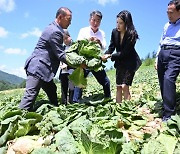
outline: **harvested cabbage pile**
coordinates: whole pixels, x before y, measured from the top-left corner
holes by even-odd
[[[85,88],[87,84],[87,79],[84,78],[84,72],[80,65],[84,63],[87,67],[87,69],[97,71],[103,70],[104,66],[102,63],[101,57],[102,55],[102,51],[100,46],[98,43],[85,39],[83,40],[79,40],[73,43],[70,48],[66,51],[66,60],[68,65],[74,68],[75,68],[75,70],[69,77],[69,79],[73,82],[75,86],[77,86],[81,88]]]

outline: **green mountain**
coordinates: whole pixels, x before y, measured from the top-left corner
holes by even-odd
[[[22,83],[25,79],[12,74],[7,73],[0,70],[0,81],[1,81],[15,85],[18,85]]]

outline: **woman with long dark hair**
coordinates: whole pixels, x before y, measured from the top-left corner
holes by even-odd
[[[117,83],[116,101],[117,103],[121,103],[123,98],[126,100],[130,100],[131,96],[129,88],[129,86],[131,86],[135,73],[141,64],[140,58],[139,57],[135,49],[136,40],[139,38],[138,34],[134,26],[131,14],[128,10],[122,10],[117,16],[116,23],[117,21],[117,27],[112,30],[110,44],[107,51],[106,50],[105,55],[107,55],[107,57],[111,57],[111,61],[115,61],[114,66],[116,69],[116,85]],[[116,53],[112,54],[113,53],[116,48]]]

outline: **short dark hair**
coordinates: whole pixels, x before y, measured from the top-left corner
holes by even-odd
[[[174,4],[176,8],[177,12],[178,11],[180,10],[180,0],[171,0],[168,4],[168,6]]]
[[[61,14],[65,16],[66,16],[66,12],[67,10],[72,13],[71,10],[66,7],[60,7],[57,11],[56,15],[56,19],[59,15],[60,14]]]
[[[101,12],[97,10],[94,11],[93,10],[90,14],[90,18],[92,18],[92,16],[96,15],[101,18],[100,19],[102,19],[102,17],[103,17]]]

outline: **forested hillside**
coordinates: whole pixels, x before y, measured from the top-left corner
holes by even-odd
[[[18,88],[16,87],[22,87],[21,85],[25,79],[22,78],[15,75],[10,74],[2,71],[0,69],[0,91],[5,90]]]
[[[0,70],[0,81],[5,81],[11,84],[17,85],[22,83],[24,79],[15,75],[4,72]]]

